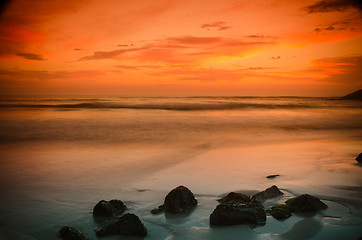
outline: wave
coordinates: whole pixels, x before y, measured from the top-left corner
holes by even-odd
[[[0,104],[0,108],[21,108],[40,109],[44,108],[65,109],[126,109],[161,110],[190,111],[213,110],[224,110],[259,109],[311,109],[334,108],[362,108],[361,106],[357,105],[342,105],[344,106],[339,105],[331,106],[325,105],[303,104],[276,104],[254,103],[228,103],[206,104],[199,104],[195,103],[187,104],[125,104],[103,103],[82,103],[60,104]]]
[[[192,111],[209,110],[227,110],[250,109],[316,109],[327,108],[331,109],[336,108],[362,108],[362,102],[348,101],[338,101],[331,99],[311,97],[128,97],[106,98],[88,98],[81,97],[77,98],[0,98],[0,108],[18,108],[41,109],[49,108],[58,109],[123,109],[158,110]]]

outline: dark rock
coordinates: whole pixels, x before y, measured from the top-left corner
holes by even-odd
[[[143,224],[140,220],[135,214],[128,213],[115,220],[95,229],[96,234],[98,237],[112,235],[126,235],[139,236],[143,236],[143,237],[147,235],[147,230]]]
[[[358,100],[362,101],[362,89],[361,89],[357,91],[356,91],[341,98],[339,99],[342,100]]]
[[[362,153],[360,153],[355,159],[358,163],[362,163]]]
[[[230,204],[240,203],[244,203],[242,204],[249,203],[251,201],[250,197],[244,194],[240,193],[230,192],[228,195],[218,200],[221,204],[225,204],[232,203]]]
[[[321,201],[316,197],[312,196],[308,194],[304,194],[290,199],[286,201],[286,204],[291,212],[299,212],[316,211],[326,209],[328,206]]]
[[[120,214],[124,212],[127,208],[122,201],[118,200],[112,200],[108,201],[102,200],[101,201],[97,203],[93,209],[93,215],[98,216],[109,217],[111,216]]]
[[[291,213],[288,207],[289,206],[282,204],[284,205],[276,205],[271,208],[270,213],[275,219],[280,220],[286,219],[290,217],[291,215]]]
[[[60,237],[65,240],[89,240],[84,234],[77,229],[73,227],[69,226],[65,226],[61,228],[59,234],[60,232]]]
[[[266,220],[266,214],[263,206],[259,203],[250,203],[246,204],[220,204],[215,208],[213,212],[210,216],[210,224],[213,226],[221,226],[241,224],[257,224],[261,225],[265,224]]]
[[[164,201],[164,211],[170,213],[182,213],[193,208],[197,205],[197,201],[194,196],[192,192],[187,188],[183,186],[179,186],[167,194]]]
[[[275,174],[273,175],[269,175],[265,178],[271,179],[275,178],[281,175]]]
[[[264,201],[277,197],[281,195],[283,195],[283,193],[279,190],[277,186],[273,185],[272,187],[268,188],[265,190],[256,194],[252,197],[252,201],[264,202]]]
[[[158,207],[151,210],[151,213],[154,214],[158,214],[164,212],[164,205],[162,205],[158,206]]]

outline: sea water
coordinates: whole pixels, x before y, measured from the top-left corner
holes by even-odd
[[[319,98],[291,97],[72,97],[4,97],[0,97],[0,235],[5,239],[60,239],[58,232],[63,225],[74,225],[92,239],[97,239],[93,229],[103,223],[92,216],[92,208],[100,200],[120,199],[128,206],[128,212],[137,214],[148,229],[147,239],[333,239],[343,238],[356,239],[362,236],[362,168],[354,159],[362,150],[362,102]],[[265,226],[238,225],[233,227],[213,228],[209,226],[209,217],[216,205],[219,197],[232,191],[243,192],[250,195],[276,184],[283,192],[285,196],[263,203],[266,209],[299,194],[306,193],[317,196],[328,205],[328,209],[311,216],[294,215],[285,221],[278,221],[269,216]],[[187,186],[195,195],[198,200],[198,207],[189,215],[176,218],[166,218],[164,214],[152,215],[149,210],[162,204],[167,192],[180,185]],[[135,239],[130,237],[111,236],[102,239]],[[272,174],[281,175],[272,180],[265,177]]]

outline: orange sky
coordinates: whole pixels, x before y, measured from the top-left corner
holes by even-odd
[[[79,0],[75,1],[57,0],[14,0],[2,7],[0,22],[0,94],[89,95],[93,94],[131,96],[208,95],[269,95],[340,96],[362,88],[362,4],[357,0],[331,0],[327,1],[309,0],[292,1],[288,0],[256,0],[250,1],[238,0],[182,0]]]

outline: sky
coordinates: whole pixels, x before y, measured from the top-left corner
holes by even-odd
[[[235,0],[81,0],[74,1],[57,0],[10,0],[2,2],[0,20],[0,95],[107,95],[130,96],[243,96],[341,96],[362,88],[362,3],[358,0],[255,0],[251,1]]]

